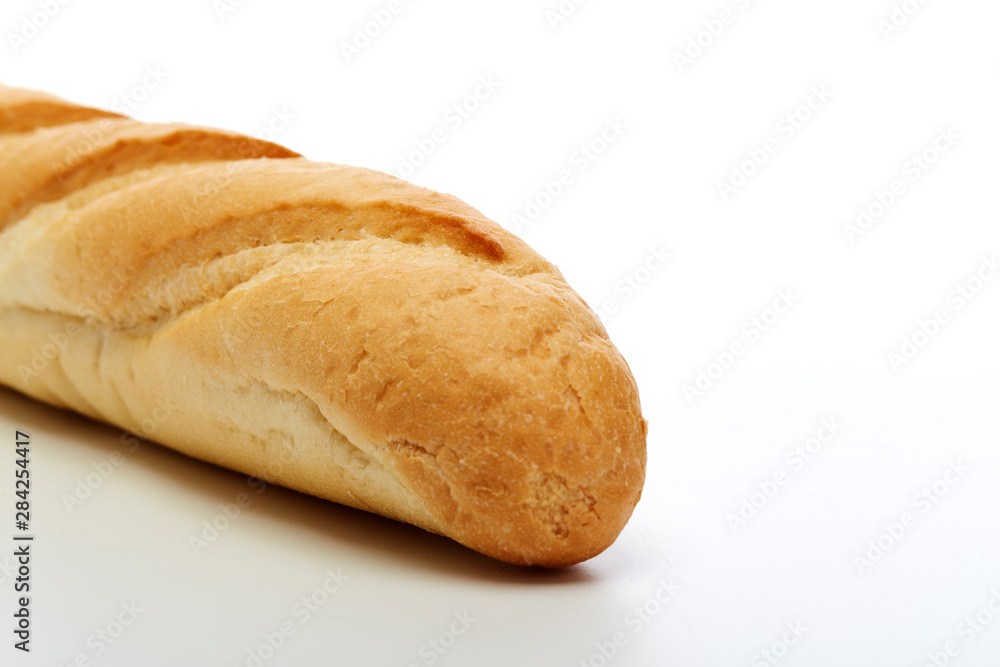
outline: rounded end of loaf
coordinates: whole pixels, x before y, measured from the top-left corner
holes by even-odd
[[[524,391],[505,407],[484,404],[461,421],[473,422],[468,430],[456,428],[453,433],[464,432],[466,440],[433,449],[405,439],[390,442],[388,462],[404,483],[425,501],[427,511],[441,522],[436,530],[488,556],[510,563],[555,568],[576,564],[600,554],[615,541],[630,517],[640,497],[645,475],[647,422],[642,418],[634,382],[625,363],[611,346],[577,344],[577,359],[564,375],[540,375],[522,379]],[[476,426],[492,417],[493,425],[477,433]]]
[[[647,426],[642,416],[635,379],[595,315],[560,279],[517,280],[494,273],[470,273],[425,268],[405,277],[407,300],[392,300],[391,309],[434,314],[414,318],[414,325],[391,340],[368,342],[378,349],[395,349],[394,361],[372,371],[372,385],[355,387],[362,402],[379,404],[365,428],[384,444],[382,460],[435,519],[425,527],[490,556],[513,564],[563,567],[584,561],[604,551],[619,536],[639,499],[645,476]]]

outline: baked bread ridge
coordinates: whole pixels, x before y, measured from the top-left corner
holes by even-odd
[[[7,187],[0,189],[0,229],[21,217],[36,204],[56,200],[96,180],[158,164],[228,159],[237,160],[262,157],[299,157],[296,153],[275,144],[235,133],[180,124],[146,124],[127,119],[98,119],[41,128],[30,132],[0,136],[0,171],[9,179]]]
[[[74,104],[55,96],[38,91],[8,87],[0,84],[0,134],[9,134],[27,132],[43,127],[47,127],[100,118],[124,118],[116,113]]]
[[[644,477],[646,430],[633,377],[596,316],[551,265],[520,240],[461,201],[373,171],[290,158],[260,157],[236,161],[222,153],[195,163],[137,161],[131,171],[92,171],[71,190],[16,211],[0,236],[0,332],[13,353],[0,362],[0,381],[42,400],[136,431],[180,451],[288,487],[419,525],[504,561],[557,567],[579,562],[607,548],[626,523],[639,497]],[[66,341],[46,371],[25,374],[41,342],[62,332]],[[165,405],[182,417],[157,420]]]

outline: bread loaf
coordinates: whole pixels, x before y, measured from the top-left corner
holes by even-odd
[[[227,132],[183,125],[145,124],[29,91],[0,89],[0,382],[39,400],[139,433],[177,451],[299,491],[415,524],[505,562],[560,567],[595,556],[615,541],[639,498],[644,479],[646,428],[633,376],[600,322],[555,267],[514,236],[460,200],[372,170],[308,161],[275,144]]]

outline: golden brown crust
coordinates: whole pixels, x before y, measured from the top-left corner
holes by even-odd
[[[10,336],[11,358],[0,365],[0,381],[35,396],[129,428],[139,425],[157,400],[169,400],[185,417],[159,425],[154,438],[185,453],[326,498],[408,521],[508,562],[559,567],[587,559],[606,548],[624,527],[641,493],[645,467],[645,426],[633,377],[596,316],[550,264],[517,238],[459,200],[370,170],[291,159],[230,159],[218,145],[199,153],[199,141],[231,136],[117,122],[114,144],[126,136],[142,147],[122,167],[115,158],[65,187],[52,185],[52,176],[28,178],[24,189],[0,188],[10,226],[0,234],[0,315],[35,333],[77,322],[80,329],[60,353],[57,372],[31,375],[18,370],[30,354],[31,337]],[[61,150],[74,139],[69,125],[64,134],[42,129],[29,135],[39,151]],[[0,160],[0,178],[13,174],[18,160]],[[38,161],[29,171],[49,174]]]
[[[123,118],[119,114],[73,104],[54,96],[37,91],[14,88],[0,85],[0,134],[14,134],[32,131],[36,129],[102,118]]]
[[[263,157],[297,157],[296,153],[275,144],[223,131],[176,124],[147,124],[125,119],[103,119],[39,129],[34,132],[7,137],[0,142],[0,172],[11,178],[9,184],[0,190],[0,230],[37,204],[58,199],[95,181],[160,164],[228,159],[239,160]]]

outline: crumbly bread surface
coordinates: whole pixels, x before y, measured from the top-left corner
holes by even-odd
[[[559,567],[592,557],[614,542],[638,501],[644,479],[646,430],[633,377],[598,319],[554,267],[520,240],[460,200],[371,170],[308,161],[274,144],[216,130],[92,116],[56,99],[0,87],[0,119],[21,117],[25,98],[50,105],[35,127],[27,117],[0,125],[0,340],[0,382],[37,398],[147,436],[185,454],[330,500],[410,522],[506,562]]]

